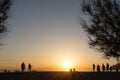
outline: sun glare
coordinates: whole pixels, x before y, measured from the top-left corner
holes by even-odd
[[[67,72],[68,71],[69,71],[71,67],[71,62],[70,61],[66,61],[64,62],[64,66]]]
[[[65,61],[64,65],[66,68],[70,68],[71,67],[71,63],[69,61]]]

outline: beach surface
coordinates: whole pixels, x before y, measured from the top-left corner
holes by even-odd
[[[23,72],[25,73],[19,72],[4,73],[0,73],[0,80],[120,80],[120,73],[118,72],[54,72],[50,71],[52,72]]]

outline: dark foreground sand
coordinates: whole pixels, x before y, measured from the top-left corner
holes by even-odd
[[[93,72],[72,72],[74,73],[68,72],[29,72],[31,73],[26,72],[24,73],[0,73],[0,80],[120,80],[120,73],[118,72],[119,73],[115,72],[99,72],[101,73]]]

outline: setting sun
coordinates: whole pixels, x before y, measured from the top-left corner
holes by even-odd
[[[64,66],[67,72],[68,71],[69,71],[72,66],[72,65],[70,61],[66,61],[64,62]]]
[[[65,61],[64,65],[66,68],[70,68],[71,66],[71,65],[70,61]]]

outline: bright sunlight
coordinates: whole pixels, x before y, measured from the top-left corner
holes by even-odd
[[[64,62],[64,66],[67,72],[68,71],[69,71],[72,66],[72,65],[70,61],[66,61]]]
[[[71,63],[69,61],[65,61],[64,65],[66,68],[70,68],[71,67]]]

